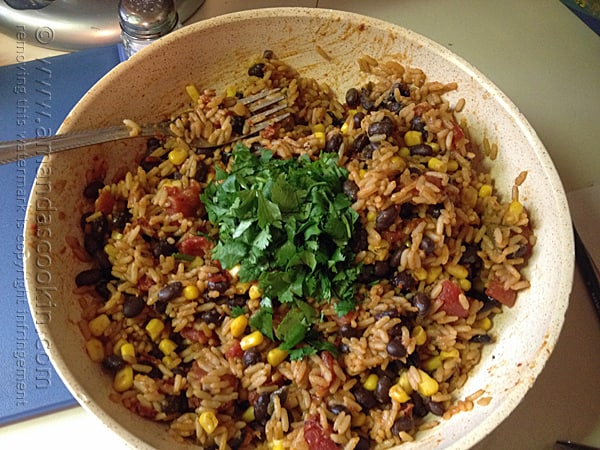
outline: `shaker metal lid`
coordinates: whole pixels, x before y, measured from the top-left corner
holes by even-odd
[[[147,39],[157,38],[167,34],[175,28],[178,20],[178,15],[173,0],[119,0],[119,21],[121,29],[126,33],[133,37]]]

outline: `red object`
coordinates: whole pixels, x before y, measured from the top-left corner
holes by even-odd
[[[438,297],[443,302],[441,309],[450,315],[465,318],[468,316],[468,310],[464,308],[460,302],[459,297],[463,292],[461,288],[453,282],[449,280],[444,280],[442,283],[442,289]]]
[[[496,280],[491,280],[488,284],[485,290],[486,295],[509,307],[513,307],[516,301],[517,293],[515,290],[509,289],[505,289],[502,283]]]
[[[98,197],[95,202],[95,207],[96,211],[100,211],[105,215],[111,214],[113,210],[115,203],[115,199],[109,191],[105,190],[101,190]]]
[[[338,450],[340,449],[339,445],[335,443],[321,426],[320,422],[315,419],[306,419],[304,426],[304,438],[310,450]]]
[[[191,217],[196,216],[198,211],[201,206],[201,203],[199,195],[200,191],[200,187],[198,183],[194,181],[192,181],[189,186],[184,189],[183,190],[177,187],[169,186],[165,188],[168,194],[168,205],[165,211],[169,214],[174,214],[180,212],[186,217]]]
[[[203,344],[207,343],[210,337],[206,335],[203,331],[197,330],[191,327],[187,327],[181,330],[181,335],[185,338],[193,342],[198,342]]]
[[[178,247],[179,251],[183,254],[203,257],[207,252],[210,248],[211,244],[207,238],[203,236],[189,236],[179,243]]]
[[[236,340],[232,346],[226,351],[225,356],[228,358],[240,358],[242,357],[244,352],[241,347],[240,342],[239,340]]]

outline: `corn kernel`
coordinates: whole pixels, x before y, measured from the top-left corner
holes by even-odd
[[[211,411],[205,411],[200,414],[198,418],[198,422],[204,431],[209,435],[215,431],[218,426],[219,422],[217,416]]]
[[[254,406],[249,406],[244,412],[242,415],[242,420],[244,420],[246,422],[251,422],[255,420]]]
[[[421,380],[418,384],[418,392],[425,397],[429,397],[433,395],[439,391],[439,386],[438,382],[425,372],[418,368]]]
[[[244,315],[240,315],[232,320],[230,323],[230,331],[233,337],[237,338],[243,335],[246,328],[248,324],[248,318]]]
[[[379,378],[377,374],[371,373],[367,378],[363,384],[363,386],[366,390],[371,391],[375,391]]]
[[[93,319],[88,323],[89,329],[92,335],[96,337],[102,336],[105,331],[111,323],[110,318],[105,314],[101,314]]]
[[[408,395],[412,394],[413,390],[409,380],[408,377],[408,373],[405,369],[400,375],[399,379],[397,383]]]
[[[469,273],[468,269],[464,266],[459,264],[449,264],[446,268],[447,271],[450,275],[459,279],[464,279],[468,277]]]
[[[435,142],[428,142],[427,145],[432,149],[434,153],[438,153],[440,151],[440,147],[439,143]]]
[[[454,172],[459,169],[459,165],[457,161],[453,159],[450,159],[447,163],[447,171],[450,172]]]
[[[135,363],[136,361],[135,357],[136,355],[135,348],[133,344],[127,342],[123,344],[122,344],[120,348],[120,356],[126,361],[131,363]]]
[[[112,244],[107,244],[104,246],[104,250],[106,254],[110,257],[115,257],[117,253],[117,251],[114,245]]]
[[[348,122],[344,122],[341,127],[340,130],[342,134],[347,134],[349,129],[349,127]]]
[[[268,352],[267,357],[267,362],[273,367],[277,366],[283,362],[287,357],[289,353],[288,351],[283,349],[277,348],[273,348]]]
[[[129,389],[133,386],[133,368],[129,365],[127,365],[115,373],[113,381],[113,388],[118,392],[123,392]]]
[[[440,356],[439,355],[435,355],[422,363],[422,367],[428,372],[432,372],[439,368],[442,364],[442,360]]]
[[[121,356],[121,350],[123,345],[127,343],[126,339],[122,338],[121,338],[117,340],[113,347],[113,353],[116,355]]]
[[[360,179],[363,179],[364,178],[366,174],[366,170],[364,169],[360,169],[358,173]]]
[[[189,267],[191,269],[204,266],[204,260],[203,258],[198,256],[199,257],[195,257],[190,264]]]
[[[271,450],[284,450],[285,448],[282,440],[276,439],[275,439],[270,447],[271,447]]]
[[[235,290],[237,294],[246,294],[252,285],[252,283],[250,282],[237,282],[235,285]]]
[[[149,335],[152,340],[156,340],[160,335],[164,329],[165,327],[164,323],[159,319],[155,318],[152,318],[148,323],[145,328]]]
[[[410,149],[407,147],[401,147],[399,151],[399,155],[404,158],[408,158],[410,155]]]
[[[177,347],[177,344],[171,340],[167,338],[161,340],[158,346],[160,351],[165,355],[169,355],[175,351]]]
[[[101,362],[104,358],[104,347],[101,341],[95,338],[92,338],[86,342],[86,350],[89,357],[93,362]]]
[[[482,329],[486,331],[489,331],[492,327],[492,322],[490,318],[489,317],[485,317],[483,318],[477,322],[477,326]]]
[[[195,285],[189,285],[184,287],[183,292],[182,292],[185,299],[189,300],[193,300],[199,297],[200,293],[199,288]]]
[[[462,278],[464,279],[459,279],[459,281],[458,283],[462,290],[466,292],[471,290],[472,285],[471,281],[466,278]]]
[[[191,84],[190,84],[185,87],[186,92],[192,100],[194,104],[198,102],[200,95],[195,85]]]
[[[421,144],[423,142],[422,138],[422,134],[420,131],[410,130],[405,133],[404,138],[405,144],[410,147],[410,146],[417,145]]]
[[[259,346],[264,341],[264,337],[262,333],[257,330],[243,337],[240,342],[240,346],[243,351],[247,350],[251,348]]]
[[[412,332],[412,336],[415,340],[415,344],[419,346],[424,345],[427,339],[427,334],[423,327],[419,325],[418,325],[413,328]]]
[[[182,361],[181,358],[177,357],[173,358],[170,356],[164,356],[161,360],[165,367],[169,369],[173,369],[177,367]]]
[[[389,390],[389,396],[395,401],[399,403],[403,403],[407,402],[411,398],[409,394],[405,391],[401,385],[397,383],[397,384],[393,385]]]
[[[181,147],[177,147],[172,150],[168,153],[168,158],[171,163],[176,166],[180,165],[187,159],[188,155],[188,151],[185,149]]]
[[[241,268],[241,264],[236,264],[236,265],[229,269],[228,270],[228,271],[232,278],[238,277],[237,276]]]
[[[454,348],[450,350],[441,350],[439,355],[442,360],[459,358],[460,355],[458,349]]]
[[[237,92],[236,91],[235,87],[231,86],[230,86],[226,88],[226,97],[236,97]]]
[[[262,294],[258,285],[254,284],[249,288],[248,295],[249,293],[249,298],[252,300],[260,299],[262,295]]]
[[[426,280],[428,275],[428,273],[426,269],[422,267],[419,267],[413,271],[413,274],[417,280],[422,281]]]
[[[320,145],[325,145],[326,141],[326,136],[325,132],[320,132],[320,131],[318,132],[314,132],[314,135]]]
[[[478,192],[478,196],[481,198],[485,198],[491,196],[491,195],[493,191],[492,186],[488,184],[484,184],[482,185],[481,185]]]
[[[519,201],[513,200],[509,205],[507,210],[505,214],[505,219],[506,223],[510,224],[514,224],[518,222],[520,216],[523,210],[523,206]]]
[[[367,221],[371,222],[375,222],[375,221],[377,217],[377,213],[373,211],[369,211],[367,214]]]
[[[443,270],[442,266],[432,266],[428,271],[426,282],[429,284],[433,283],[439,276],[442,272]]]
[[[445,173],[447,170],[447,166],[446,162],[434,157],[433,157],[429,159],[427,164],[429,169],[434,171],[439,172]]]
[[[319,124],[315,124],[312,128],[313,133],[323,133],[325,132],[325,128],[324,124],[320,123]]]

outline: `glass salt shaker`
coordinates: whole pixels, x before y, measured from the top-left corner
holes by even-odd
[[[171,32],[179,26],[178,15],[173,0],[119,0],[119,21],[121,29],[121,36],[124,49],[125,57],[128,58],[157,39]]]

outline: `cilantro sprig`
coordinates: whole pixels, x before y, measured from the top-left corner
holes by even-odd
[[[268,149],[256,154],[241,144],[237,144],[232,153],[233,160],[230,170],[217,169],[216,179],[200,194],[210,221],[219,226],[219,238],[213,250],[212,257],[220,262],[225,269],[240,265],[238,275],[242,283],[257,280],[263,294],[261,308],[250,320],[251,325],[272,339],[276,338],[282,341],[281,347],[293,351],[292,356],[300,357],[320,349],[330,349],[328,345],[315,339],[312,328],[320,316],[307,300],[312,298],[318,302],[334,302],[335,311],[341,316],[355,308],[355,283],[359,269],[354,263],[354,255],[348,246],[358,214],[351,208],[351,201],[343,192],[343,183],[347,176],[347,170],[337,164],[337,154],[324,153],[314,162],[307,156],[286,160],[277,159]],[[283,304],[287,312],[275,329],[273,323],[273,301]]]

